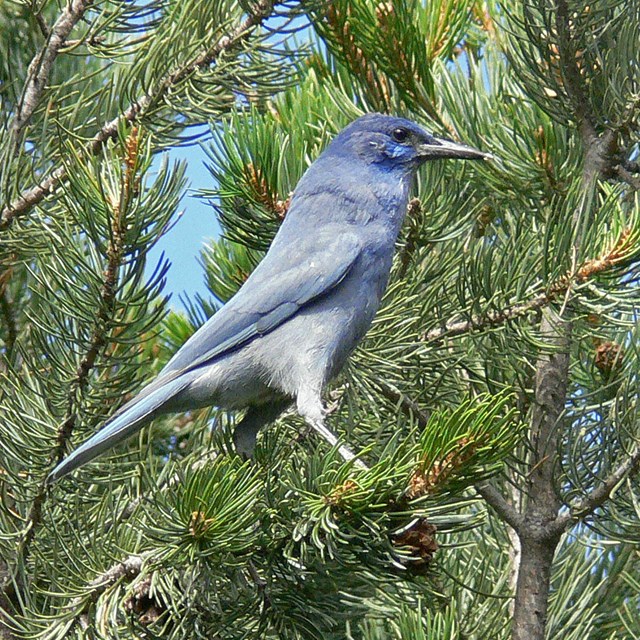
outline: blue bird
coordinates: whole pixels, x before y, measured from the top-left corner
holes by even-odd
[[[322,395],[325,386],[342,368],[347,358],[366,333],[379,306],[388,281],[396,242],[407,207],[411,185],[417,170],[425,161],[445,158],[486,159],[491,155],[432,135],[405,119],[374,113],[360,117],[342,130],[303,175],[293,194],[287,214],[266,255],[235,296],[209,320],[182,346],[161,373],[110,419],[103,428],[74,451],[49,474],[48,482],[57,480],[128,437],[160,415],[209,406],[246,411],[233,436],[238,451],[251,455],[259,429],[275,419],[294,403],[300,416],[334,447],[338,445],[336,437],[325,425]],[[345,460],[355,457],[346,446],[337,447]]]

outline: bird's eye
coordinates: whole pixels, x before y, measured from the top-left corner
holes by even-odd
[[[392,131],[392,136],[394,140],[401,143],[406,142],[409,137],[409,130],[399,127]]]

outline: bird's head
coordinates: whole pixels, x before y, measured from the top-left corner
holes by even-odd
[[[376,113],[372,113],[359,118],[346,127],[334,140],[331,146],[338,152],[354,154],[365,162],[378,164],[389,170],[413,171],[426,161],[446,158],[459,159],[490,159],[491,155],[461,144],[431,135],[415,123],[405,119]]]

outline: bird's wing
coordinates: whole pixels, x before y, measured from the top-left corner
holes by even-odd
[[[360,253],[361,243],[357,236],[351,233],[338,233],[330,229],[299,240],[289,247],[283,247],[283,242],[276,243],[236,295],[191,337],[176,354],[162,372],[160,378],[173,378],[198,367],[236,349],[256,337],[268,333],[280,325],[306,305],[328,293],[346,277]]]

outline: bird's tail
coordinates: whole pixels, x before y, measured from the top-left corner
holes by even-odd
[[[135,433],[162,412],[163,406],[179,392],[188,385],[188,380],[178,377],[147,393],[143,392],[126,405],[99,431],[82,444],[54,468],[47,478],[47,485],[52,483],[98,456],[102,453]]]

